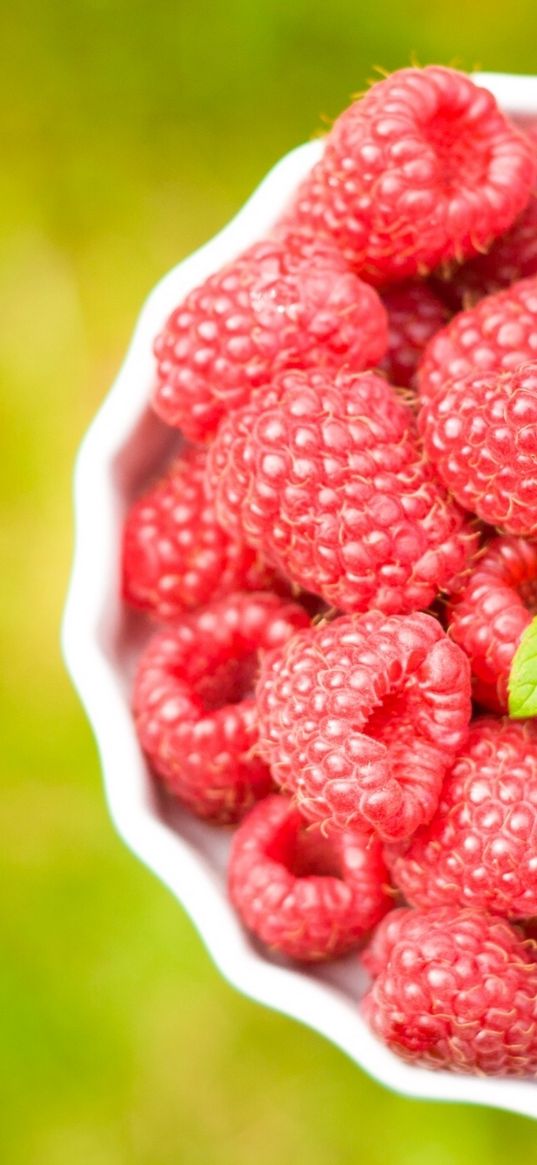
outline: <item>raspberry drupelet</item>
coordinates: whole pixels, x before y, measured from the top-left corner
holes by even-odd
[[[537,1077],[537,965],[534,942],[525,940],[522,931],[504,920],[477,910],[443,907],[427,911],[403,908],[391,912],[380,924],[362,959],[375,981],[362,1003],[362,1011],[375,1034],[406,1061],[436,1069],[494,1076]]]
[[[447,383],[468,373],[484,373],[498,371],[515,371],[521,364],[537,359],[537,276],[522,280],[495,294],[484,298],[471,309],[456,314],[446,327],[435,334],[426,347],[418,368],[417,381],[420,398],[425,403],[433,399]]]
[[[471,662],[474,698],[480,705],[494,712],[507,711],[508,683],[512,662],[523,635],[537,611],[537,544],[524,539],[505,535],[493,538],[470,569],[465,583],[450,600],[447,607],[447,623],[450,636],[467,654]]]
[[[219,519],[232,535],[243,539],[288,579],[344,611],[361,611],[373,605],[391,614],[427,607],[466,565],[475,548],[475,535],[462,512],[446,495],[418,444],[413,413],[384,379],[371,371],[360,374],[292,371],[283,374],[222,422],[209,452],[208,470]]]
[[[255,388],[265,383],[279,370],[291,367],[347,367],[359,371],[373,365],[383,356],[387,345],[387,319],[375,290],[359,279],[332,243],[314,238],[308,233],[292,231],[254,245],[191,292],[170,316],[154,344],[157,372],[152,402],[158,416],[196,442],[210,438],[222,417],[247,401]]]
[[[471,714],[470,669],[466,656],[446,635],[437,620],[426,614],[387,617],[376,610],[359,616],[342,616],[333,622],[297,632],[287,644],[263,658],[256,689],[260,749],[280,787],[294,795],[298,808],[308,820],[321,824],[330,832],[352,827],[367,828],[387,840],[409,837],[421,824],[430,820],[437,806],[444,773],[466,738]]]
[[[420,409],[419,426],[427,455],[443,483],[460,505],[487,523],[507,533],[533,538],[537,537],[537,360],[520,366],[513,372],[469,373],[451,381]]]
[[[451,304],[454,310],[469,309],[483,298],[494,294],[518,281],[537,275],[537,189],[534,188],[527,207],[511,229],[496,241],[488,252],[463,265],[448,284],[440,287],[447,302]]]
[[[534,721],[518,721],[481,717],[472,722],[467,743],[460,751],[443,782],[439,805],[431,822],[419,830],[406,845],[388,847],[387,856],[394,880],[409,904],[421,907],[446,906],[470,906],[514,919],[537,915],[537,726]]]
[[[528,203],[511,228],[496,240],[488,251],[473,258],[454,271],[448,281],[438,280],[439,290],[454,310],[470,307],[485,296],[491,295],[518,281],[537,274],[537,182],[533,187]],[[529,137],[537,158],[537,122],[520,126]]]
[[[257,799],[266,795],[272,787],[271,775],[258,750],[257,713],[253,693],[259,653],[280,645],[291,635],[310,621],[302,608],[268,593],[237,593],[181,618],[176,624],[154,635],[140,658],[134,687],[133,708],[139,741],[154,770],[173,794],[198,815],[220,823],[237,820]]]
[[[362,834],[348,832],[328,841],[318,830],[306,829],[299,813],[285,797],[274,795],[266,798],[251,810],[235,834],[230,854],[228,878],[230,897],[245,925],[268,947],[293,959],[312,962],[337,957],[357,946],[391,906],[393,901],[380,841]]]
[[[244,590],[285,589],[285,584],[242,539],[229,535],[218,522],[206,479],[206,449],[190,447],[168,470],[129,510],[124,528],[122,550],[122,596],[132,605],[163,621],[175,618],[186,610],[196,608],[233,591]]]
[[[363,277],[377,283],[425,274],[441,263],[477,254],[511,226],[528,201],[536,173],[533,143],[500,112],[492,93],[476,85],[471,78],[449,68],[432,66],[402,69],[378,83],[340,115],[326,139],[324,155],[300,188],[288,216],[298,224],[334,240]]]
[[[388,349],[378,366],[393,385],[413,389],[418,364],[426,345],[435,334],[446,325],[451,313],[445,304],[426,281],[416,280],[390,286],[383,290],[381,299],[388,316]]]

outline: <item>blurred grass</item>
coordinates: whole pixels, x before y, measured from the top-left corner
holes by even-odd
[[[233,0],[189,5],[181,0],[76,0],[70,5],[23,0],[3,15],[2,123],[3,163],[0,175],[0,368],[3,414],[0,436],[1,542],[10,586],[0,612],[4,786],[0,804],[5,892],[0,903],[3,1118],[0,1127],[0,1159],[12,1165],[262,1165],[304,1159],[311,1165],[364,1161],[368,1165],[492,1165],[535,1156],[537,1128],[530,1122],[491,1112],[408,1102],[382,1091],[317,1036],[236,996],[221,980],[180,908],[125,851],[107,820],[94,746],[58,656],[58,626],[70,558],[70,475],[76,445],[115,372],[144,296],[160,274],[225,222],[276,158],[326,124],[378,66],[391,69],[415,59],[518,72],[534,70],[534,7],[530,0],[434,6],[421,0],[358,5],[346,0],[315,8],[305,1]]]

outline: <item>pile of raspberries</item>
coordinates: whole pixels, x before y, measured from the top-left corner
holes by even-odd
[[[457,70],[435,66],[400,70],[374,86],[335,120],[321,156],[269,233],[187,295],[155,337],[154,410],[164,423],[182,431],[181,453],[129,512],[123,533],[123,598],[157,623],[138,663],[132,705],[140,744],[158,781],[189,810],[217,826],[240,822],[230,845],[229,897],[255,942],[287,959],[315,963],[357,949],[372,981],[360,1007],[376,1035],[407,1061],[460,1072],[537,1077],[537,722],[518,718],[510,678],[514,657],[530,634],[537,605],[537,125],[516,125],[499,110],[492,95]]]

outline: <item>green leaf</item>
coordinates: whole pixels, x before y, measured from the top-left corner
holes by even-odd
[[[512,718],[521,719],[537,716],[537,616],[527,628],[516,651],[511,668],[508,686],[508,706],[509,714]]]

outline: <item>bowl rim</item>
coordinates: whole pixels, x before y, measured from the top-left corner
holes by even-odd
[[[418,1068],[405,1064],[374,1037],[356,1011],[333,991],[327,1008],[327,984],[308,972],[275,964],[259,954],[244,932],[209,867],[191,845],[158,816],[132,722],[129,705],[107,645],[119,614],[118,587],[111,595],[111,576],[116,577],[120,503],[116,461],[145,413],[152,370],[151,341],[173,307],[194,286],[267,230],[300,179],[322,154],[323,142],[317,139],[291,151],[273,167],[234,218],[207,243],[179,263],[158,282],[144,304],[120,371],[83,439],[76,459],[74,478],[75,547],[61,634],[64,660],[94,732],[102,768],[106,796],[112,820],[126,844],[176,896],[190,916],[212,958],[226,979],[245,995],[299,1021],[328,1038],[377,1081],[399,1093],[415,1098],[486,1105],[528,1116],[537,1117],[537,1087],[530,1081],[476,1077]],[[537,115],[537,77],[479,72],[473,79],[490,88],[508,113]],[[132,773],[132,780],[124,781],[123,773]]]

